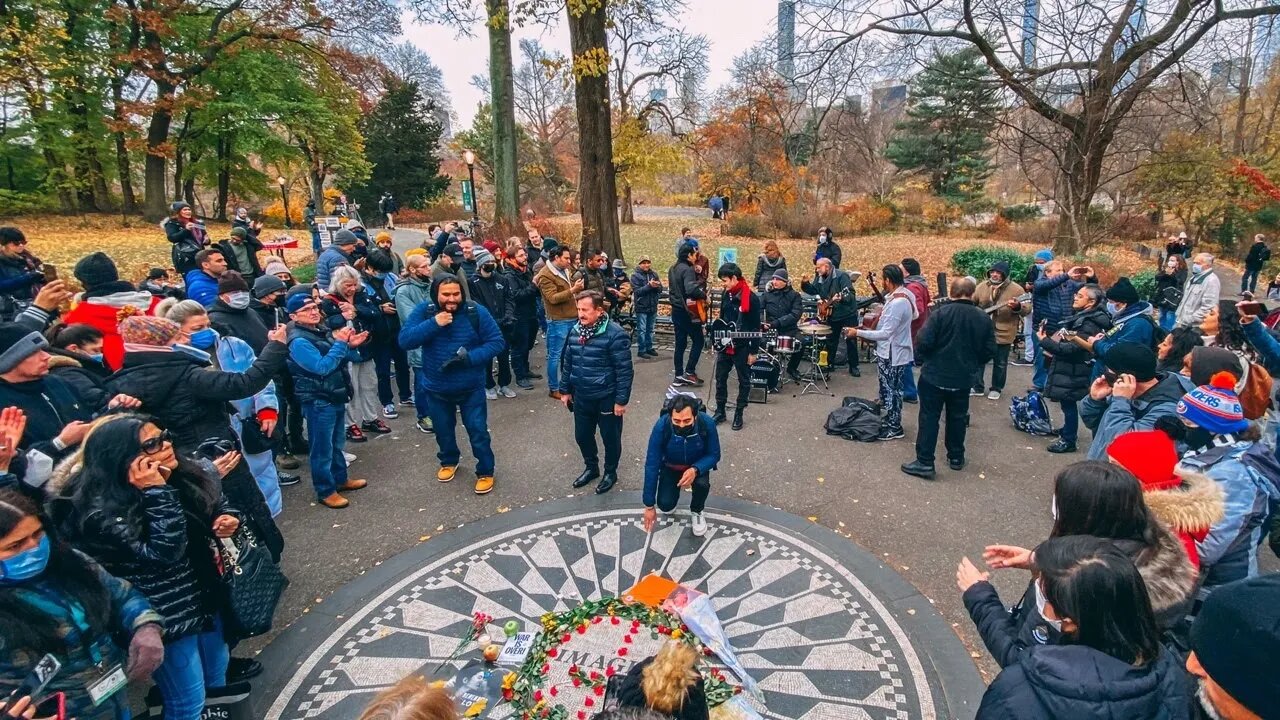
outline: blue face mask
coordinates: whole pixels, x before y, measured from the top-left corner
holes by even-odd
[[[47,535],[41,538],[36,547],[16,555],[6,560],[0,561],[0,581],[23,581],[37,576],[44,572],[47,566],[51,551],[51,545]]]
[[[102,364],[104,361],[104,353],[96,353],[94,354],[87,355],[88,358],[98,363]]]
[[[1199,263],[1192,263],[1191,270],[1193,274],[1198,275],[1202,274],[1204,271],[1204,267]]]
[[[1113,316],[1117,315],[1120,311],[1114,302],[1108,301],[1107,304],[1107,312]]]
[[[190,345],[195,348],[203,350],[207,350],[213,347],[218,338],[217,332],[211,328],[205,328],[191,334]]]

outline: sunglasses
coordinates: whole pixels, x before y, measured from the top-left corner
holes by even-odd
[[[163,450],[165,445],[172,442],[172,435],[169,430],[164,430],[159,435],[146,439],[141,442],[141,448],[144,453],[148,455],[153,455]]]

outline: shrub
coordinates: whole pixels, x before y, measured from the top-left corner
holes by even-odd
[[[1034,263],[1034,255],[1009,248],[979,245],[960,250],[951,256],[951,268],[961,276],[971,276],[982,279],[995,263],[1003,261],[1009,264],[1011,278],[1020,280]]]
[[[1020,205],[1011,205],[1000,209],[999,216],[1010,223],[1017,223],[1041,218],[1043,214],[1041,207],[1036,204],[1024,204]]]
[[[1031,244],[1038,248],[1053,247],[1056,234],[1056,220],[1040,220],[1015,224],[1011,226],[1008,235],[1012,242]]]
[[[566,245],[576,248],[581,242],[581,233],[578,224],[545,217],[537,217],[527,223],[532,229],[536,229],[544,237],[554,237],[559,244]]]
[[[763,216],[757,214],[739,213],[731,212],[725,224],[725,231],[727,235],[757,238],[771,237],[771,233]]]
[[[839,234],[843,236],[871,233],[888,228],[894,222],[895,216],[893,208],[868,197],[859,197],[839,207],[842,219],[838,224]]]
[[[291,268],[291,271],[295,281],[300,284],[306,284],[314,282],[316,269],[314,262],[297,265]]]
[[[772,214],[773,223],[785,237],[801,239],[815,237],[819,228],[828,225],[828,217],[817,208],[808,206],[802,207],[788,206],[779,209]],[[730,218],[734,217],[731,211]]]
[[[1130,280],[1141,298],[1146,298],[1151,297],[1155,290],[1156,278],[1157,273],[1155,269],[1148,268],[1140,271],[1132,276]]]
[[[0,189],[0,217],[50,213],[57,212],[59,208],[57,198],[51,195],[32,193],[23,193]]]
[[[444,196],[423,205],[421,209],[402,208],[398,215],[397,220],[406,224],[420,224],[441,223],[451,220],[459,220],[469,217],[469,213],[465,212],[459,199],[449,196]]]

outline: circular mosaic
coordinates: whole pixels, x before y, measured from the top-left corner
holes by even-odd
[[[472,542],[420,564],[342,611],[323,638],[307,627],[309,653],[299,651],[296,625],[268,648],[289,675],[267,679],[267,720],[354,719],[373,696],[411,672],[445,679],[477,655],[474,644],[460,659],[449,660],[478,612],[494,617],[490,634],[501,644],[502,624],[517,618],[528,631],[540,630],[543,614],[565,612],[585,601],[621,595],[651,571],[708,594],[738,659],[762,692],[752,705],[764,717],[776,720],[837,720],[946,717],[933,664],[924,661],[882,599],[808,536],[754,518],[708,510],[708,534],[698,539],[688,529],[687,515],[662,519],[651,535],[643,530],[640,513],[633,507],[566,513],[521,523],[516,512],[486,522]],[[557,687],[557,701],[576,712],[593,692],[592,682],[573,684],[571,673],[621,673],[655,652],[668,637],[645,630],[626,640],[630,624],[596,621],[548,659],[548,688]],[[490,707],[489,718],[519,717],[509,703]],[[723,665],[713,663],[731,685],[742,684]]]

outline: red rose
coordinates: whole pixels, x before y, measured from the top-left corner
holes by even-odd
[[[610,618],[613,625],[617,625],[620,624],[620,620],[618,617],[614,616]]]
[[[556,658],[558,654],[558,650],[556,648],[552,648],[547,651],[547,655],[552,658]]]
[[[628,648],[624,647],[623,647],[619,649],[617,654],[622,657],[625,657],[628,653]]]
[[[593,690],[594,694],[598,696],[603,696],[606,688],[602,685],[597,685]]]
[[[593,707],[595,703],[594,699],[588,696],[584,701],[584,705],[587,707]]]
[[[576,664],[572,664],[568,672],[572,675],[578,674],[579,670],[578,666]]]

